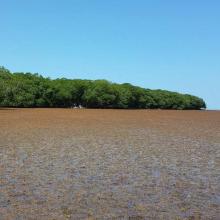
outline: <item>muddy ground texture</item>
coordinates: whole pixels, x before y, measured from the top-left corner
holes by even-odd
[[[173,111],[151,110],[97,110],[75,109],[0,109],[0,220],[27,220],[98,219],[128,219],[133,220],[152,219],[197,220],[220,219],[220,111]]]

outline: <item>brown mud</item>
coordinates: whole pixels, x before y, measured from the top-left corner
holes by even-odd
[[[1,109],[0,114],[0,220],[34,220],[91,219],[128,219],[132,220],[153,219],[195,220],[220,219],[220,111],[173,111],[151,110],[97,110],[75,109]]]

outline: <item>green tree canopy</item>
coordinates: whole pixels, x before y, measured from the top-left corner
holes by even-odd
[[[120,84],[114,83],[104,80],[86,80],[76,79],[72,80],[63,78],[54,80],[47,78],[45,78],[38,74],[24,73],[12,73],[3,67],[0,67],[0,106],[5,107],[72,107],[81,105],[88,108],[120,108],[125,109],[129,108],[136,109],[153,109],[157,108],[164,109],[201,109],[206,108],[205,102],[200,98],[195,96],[162,90],[152,90],[134,86],[128,83]]]

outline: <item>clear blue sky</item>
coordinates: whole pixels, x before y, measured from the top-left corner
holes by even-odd
[[[1,30],[0,37],[0,64],[13,71],[24,71],[37,72],[52,78],[60,77],[98,79],[106,79],[116,82],[127,82],[144,87],[165,89],[197,95],[205,99],[210,109],[220,109],[220,0],[186,0],[182,1],[172,0],[40,0],[0,0],[0,26]]]

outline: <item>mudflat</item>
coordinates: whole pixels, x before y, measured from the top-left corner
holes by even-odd
[[[0,220],[26,220],[99,219],[137,219],[173,219],[178,220],[185,219],[194,220],[220,219],[220,111],[177,111],[155,110],[105,110],[71,109],[6,109],[2,108],[0,112]]]

